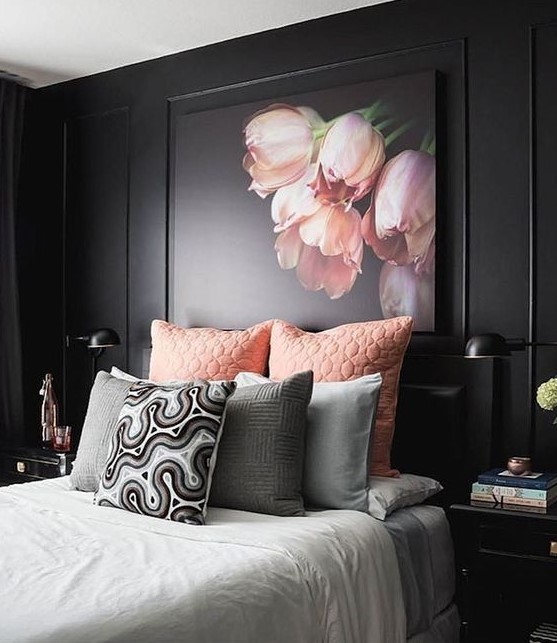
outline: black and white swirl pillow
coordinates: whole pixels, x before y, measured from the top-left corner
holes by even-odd
[[[235,382],[211,382],[199,381],[178,386],[172,385],[163,386],[142,382],[132,385],[120,413],[117,427],[95,499],[97,505],[119,508],[145,515],[193,524],[203,524],[226,401],[235,388]]]

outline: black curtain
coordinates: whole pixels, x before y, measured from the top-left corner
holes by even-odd
[[[23,442],[22,356],[18,290],[16,243],[16,208],[18,179],[21,150],[25,88],[13,81],[0,79],[0,435],[2,441],[16,444]]]

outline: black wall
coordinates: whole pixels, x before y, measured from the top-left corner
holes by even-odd
[[[28,441],[34,440],[38,405],[36,391],[45,370],[52,370],[64,389],[66,421],[78,425],[87,398],[88,358],[81,346],[64,347],[65,334],[78,335],[92,327],[111,326],[119,331],[124,345],[107,353],[100,365],[114,363],[139,374],[142,368],[142,349],[149,345],[149,321],[168,315],[168,197],[171,105],[181,96],[280,75],[364,58],[373,77],[395,70],[440,69],[447,89],[446,120],[447,137],[444,208],[438,215],[448,217],[447,230],[455,251],[443,258],[459,296],[452,298],[450,334],[414,341],[413,350],[440,353],[461,350],[466,336],[487,331],[542,342],[557,341],[557,306],[554,249],[557,244],[557,187],[554,152],[557,136],[557,4],[551,0],[402,0],[248,37],[34,91],[29,102],[20,230],[25,371],[28,406]],[[557,433],[551,426],[551,415],[537,411],[531,396],[536,384],[557,371],[557,347],[540,347],[517,353],[503,363],[503,453],[528,453],[535,441],[541,467],[557,458]]]

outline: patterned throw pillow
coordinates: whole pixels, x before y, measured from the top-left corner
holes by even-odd
[[[113,438],[108,458],[95,499],[97,505],[119,508],[154,517],[198,525],[203,524],[220,435],[226,400],[235,389],[235,382],[216,383],[199,381],[178,386],[160,386],[143,382],[132,385],[120,413],[117,430]]]

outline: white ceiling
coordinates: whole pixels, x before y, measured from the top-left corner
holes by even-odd
[[[233,38],[392,0],[0,0],[0,69],[28,79],[31,86],[40,87]]]

